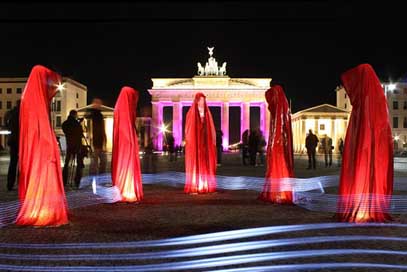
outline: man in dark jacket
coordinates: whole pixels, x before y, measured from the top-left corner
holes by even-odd
[[[98,98],[94,98],[92,104],[92,108],[88,112],[85,118],[89,118],[91,120],[92,132],[92,139],[93,151],[91,159],[90,172],[91,175],[101,174],[105,172],[106,170],[107,157],[106,156],[106,143],[107,139],[106,135],[105,128],[104,118],[101,112],[102,101]]]
[[[82,170],[84,166],[83,160],[85,155],[82,148],[82,142],[83,132],[82,127],[80,123],[77,119],[77,110],[71,110],[67,119],[62,125],[62,129],[65,135],[66,139],[66,145],[67,145],[65,161],[63,171],[63,177],[64,185],[69,184],[70,175],[69,173],[70,169],[74,169],[72,165],[76,159],[77,164],[75,176],[74,180],[76,188],[79,188],[80,182],[82,175]]]
[[[10,192],[13,188],[16,180],[17,170],[19,148],[19,120],[20,104],[20,100],[18,100],[16,106],[12,110],[8,111],[5,117],[6,128],[12,133],[8,137],[7,143],[10,149],[10,161],[7,178],[7,188]]]
[[[316,169],[316,161],[315,157],[316,153],[316,148],[318,144],[319,141],[316,135],[312,133],[312,131],[310,128],[308,136],[306,138],[306,146],[308,157],[308,168],[306,169],[311,169],[311,167],[314,169]]]
[[[220,129],[216,130],[216,140],[217,158],[217,166],[221,166],[222,160],[222,155],[223,149],[222,142],[223,134],[222,130],[218,130]]]

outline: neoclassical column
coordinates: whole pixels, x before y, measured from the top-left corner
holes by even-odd
[[[174,141],[174,143],[176,146],[180,146],[182,142],[182,106],[180,102],[178,101],[174,101],[173,104],[173,122],[172,126]]]
[[[301,121],[301,126],[300,130],[301,132],[300,136],[301,134],[300,140],[301,138],[301,144],[300,142],[301,148],[301,153],[304,149],[305,151],[305,141],[307,132],[306,129],[306,118],[303,117]]]
[[[270,129],[270,113],[268,109],[268,104],[265,102],[263,105],[263,110],[262,108],[263,113],[264,123],[263,127],[264,135],[266,141],[268,144]]]
[[[222,105],[221,124],[221,129],[223,133],[222,145],[224,151],[227,151],[229,146],[229,104],[228,102],[224,102]]]
[[[162,125],[163,121],[163,107],[161,103],[159,102],[152,102],[152,130],[153,140],[154,146],[156,150],[162,150],[163,139],[163,135],[160,129]]]
[[[241,109],[241,135],[239,136],[242,136],[243,132],[247,129],[251,130],[250,129],[250,103],[248,102],[242,102]]]
[[[314,128],[313,133],[316,135],[318,135],[318,125],[319,117],[315,116],[314,117]]]
[[[335,118],[333,118],[335,117],[331,118],[331,130],[330,134],[331,134],[330,138],[332,139],[332,144],[334,147],[334,149],[337,149],[337,144],[336,146],[337,138],[335,134],[336,133],[335,126]],[[334,150],[333,151],[334,153]]]

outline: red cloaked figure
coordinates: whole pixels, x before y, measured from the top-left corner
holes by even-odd
[[[21,98],[20,121],[19,154],[19,168],[20,172],[19,181],[19,197],[21,204],[16,223],[18,225],[49,226],[58,226],[68,223],[66,199],[63,184],[60,159],[60,154],[56,138],[50,123],[50,103],[57,91],[57,85],[61,80],[59,75],[43,66],[37,65],[32,70]]]
[[[270,130],[267,151],[267,168],[265,182],[262,192],[259,197],[262,200],[282,204],[292,204],[292,195],[291,188],[287,182],[284,182],[284,178],[289,178],[294,177],[293,146],[291,119],[289,105],[283,89],[280,85],[274,85],[265,94],[268,105],[268,109],[270,113]]]
[[[186,179],[184,191],[187,193],[208,193],[216,191],[216,166],[217,162],[216,149],[216,133],[211,113],[206,103],[206,96],[202,93],[196,93],[193,103],[186,116],[185,131],[185,161]]]
[[[337,216],[338,220],[344,222],[384,222],[392,219],[387,212],[393,190],[393,145],[387,103],[383,89],[375,72],[369,64],[362,64],[347,71],[341,75],[341,80],[353,107],[346,136],[340,180]]]
[[[139,96],[139,93],[130,87],[123,87],[121,91],[115,106],[114,113],[113,143],[112,162],[112,177],[113,185],[118,187],[123,202],[137,202],[141,201],[143,197],[143,193],[141,173],[139,154],[139,150],[138,139],[135,126],[136,116],[136,109]]]

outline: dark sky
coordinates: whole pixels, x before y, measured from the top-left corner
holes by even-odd
[[[193,77],[196,73],[196,62],[205,62],[208,57],[207,46],[215,46],[214,56],[219,62],[228,61],[228,76],[233,77],[271,77],[275,81],[284,85],[287,97],[292,100],[293,112],[322,103],[335,103],[334,89],[340,82],[340,74],[351,67],[364,62],[370,63],[382,80],[397,79],[407,74],[405,21],[402,7],[386,1],[376,4],[369,3],[368,7],[350,2],[320,1],[215,1],[191,3],[187,1],[151,1],[138,3],[124,2],[81,2],[65,3],[42,2],[34,4],[24,2],[0,4],[0,76],[28,76],[33,65],[42,64],[87,85],[89,101],[94,96],[102,97],[107,105],[113,106],[122,85],[129,85],[141,91],[141,105],[148,105],[150,98],[146,90],[152,86],[151,77]]]

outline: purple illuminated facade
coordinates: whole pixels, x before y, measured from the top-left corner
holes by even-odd
[[[175,145],[182,145],[183,107],[191,106],[194,97],[197,92],[201,92],[205,94],[207,103],[209,107],[220,107],[221,111],[221,125],[215,129],[221,129],[223,133],[222,145],[225,152],[229,147],[229,123],[237,120],[230,120],[229,111],[229,107],[240,107],[240,137],[245,130],[250,128],[250,107],[260,107],[260,129],[263,133],[266,140],[268,141],[270,117],[267,107],[267,103],[265,99],[265,92],[270,88],[271,78],[231,78],[226,75],[226,61],[220,67],[213,55],[214,47],[208,47],[209,53],[209,58],[205,65],[197,64],[198,68],[197,75],[192,78],[153,78],[153,87],[149,91],[152,97],[152,133],[156,150],[162,150],[163,146],[164,134],[161,128],[169,125],[163,123],[163,108],[169,106],[173,108],[172,132],[175,140]]]

